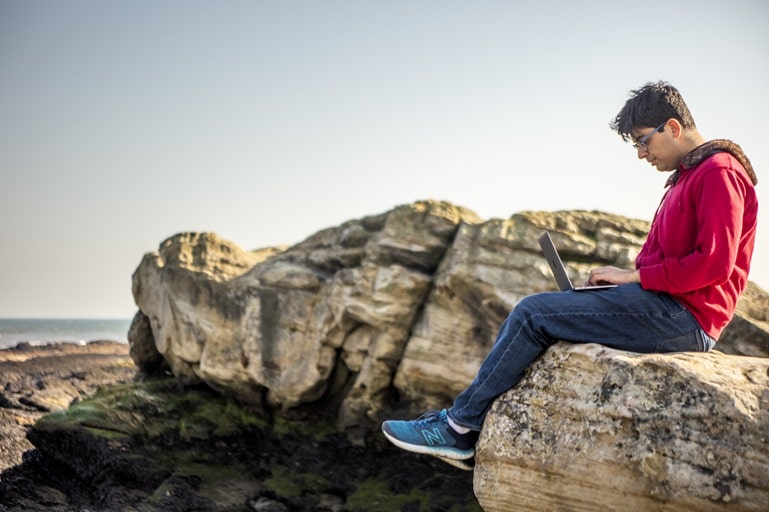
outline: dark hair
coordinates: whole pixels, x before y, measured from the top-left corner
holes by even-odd
[[[655,83],[649,82],[639,89],[631,91],[630,97],[617,115],[610,123],[611,129],[615,131],[626,141],[632,137],[631,132],[635,129],[643,127],[656,127],[669,119],[674,118],[680,122],[683,128],[696,128],[694,120],[679,91],[668,83],[660,81]]]

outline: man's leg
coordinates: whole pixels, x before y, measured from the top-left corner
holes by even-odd
[[[459,425],[475,430],[480,430],[487,411],[495,398],[517,384],[530,364],[553,343],[561,340],[576,343],[596,343],[617,349],[642,353],[710,350],[710,345],[704,347],[700,326],[689,312],[668,295],[645,291],[637,283],[600,291],[560,292],[537,294],[524,298],[515,308],[500,328],[495,344],[470,386],[458,396],[448,412],[449,417]]]
[[[470,436],[480,431],[486,414],[493,400],[519,381],[530,364],[553,343],[562,340],[578,343],[598,343],[618,349],[639,352],[663,352],[709,350],[713,340],[706,340],[693,316],[669,296],[646,291],[634,284],[599,291],[542,293],[527,297],[518,304],[501,326],[494,346],[470,386],[457,397],[453,405],[447,412],[412,421],[389,421],[382,424],[383,432],[393,443],[406,450],[459,459],[469,459],[475,452],[469,448]],[[448,425],[449,417],[456,425],[470,429],[470,433],[462,435]]]

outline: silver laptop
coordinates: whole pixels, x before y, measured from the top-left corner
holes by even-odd
[[[567,273],[562,261],[552,240],[547,230],[538,240],[544,255],[550,267],[560,291],[565,291],[570,290],[579,291],[598,290],[616,287],[617,285],[613,284],[601,285],[592,285],[588,286],[574,287]]]

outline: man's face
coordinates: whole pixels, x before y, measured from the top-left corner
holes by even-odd
[[[634,141],[633,147],[636,149],[639,159],[644,159],[656,168],[661,172],[665,172],[674,170],[678,167],[679,159],[674,156],[674,149],[667,122],[655,127],[640,127],[633,130],[631,134]]]

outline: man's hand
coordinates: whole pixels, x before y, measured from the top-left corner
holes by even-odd
[[[592,269],[584,285],[626,284],[629,283],[640,283],[640,272],[637,270],[629,270],[621,269],[609,266]]]

